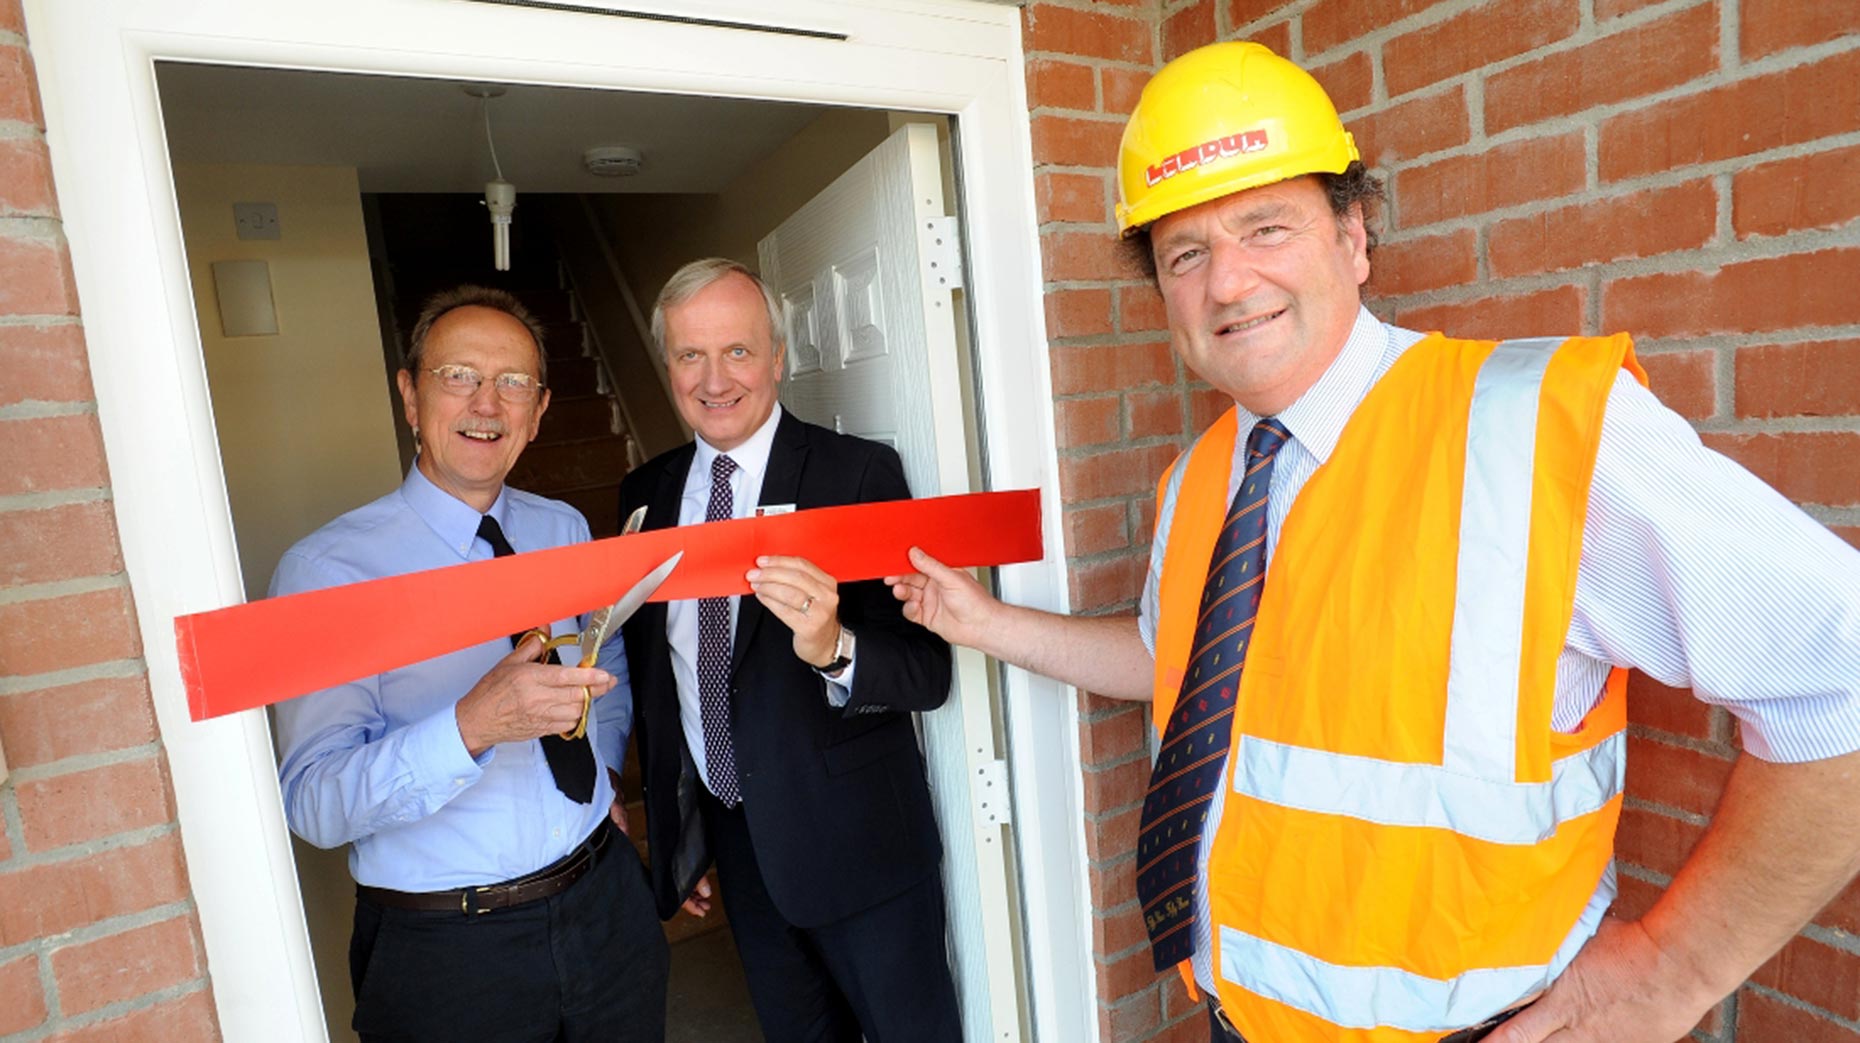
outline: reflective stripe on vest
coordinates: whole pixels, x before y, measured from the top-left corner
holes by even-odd
[[[1432,336],[1414,346],[1372,389],[1284,522],[1295,565],[1272,562],[1236,716],[1229,799],[1209,855],[1220,998],[1249,1038],[1395,1041],[1464,1027],[1545,987],[1591,935],[1615,892],[1609,855],[1624,782],[1624,676],[1618,670],[1579,733],[1560,737],[1548,731],[1555,658],[1567,629],[1589,474],[1606,394],[1619,367],[1641,375],[1625,339],[1472,343]],[[1221,516],[1237,431],[1230,412],[1178,460],[1159,484],[1158,540],[1165,540],[1156,647],[1156,718],[1165,721],[1177,695],[1198,584]],[[1461,458],[1442,458],[1439,438],[1465,437]],[[1347,495],[1356,481],[1399,508]],[[1369,619],[1367,645],[1336,637]],[[1412,852],[1413,873],[1404,860],[1369,853]],[[1536,888],[1549,892],[1540,904],[1521,895]],[[1390,625],[1375,613],[1413,613]],[[1306,569],[1303,587],[1284,568]]]

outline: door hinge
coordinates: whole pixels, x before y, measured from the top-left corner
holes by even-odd
[[[976,764],[972,788],[975,814],[978,824],[991,825],[1000,825],[1012,822],[1010,797],[1006,762],[1001,759]]]
[[[962,254],[957,220],[955,216],[923,218],[921,227],[922,253],[924,258],[926,289],[932,292],[945,292],[963,287]]]

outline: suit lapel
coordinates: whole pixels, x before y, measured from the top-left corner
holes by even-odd
[[[757,505],[786,504],[799,505],[799,488],[808,453],[808,438],[806,426],[791,413],[784,410],[776,430]],[[745,652],[767,612],[752,594],[740,598],[736,633],[732,647],[731,673],[735,672],[741,663]]]

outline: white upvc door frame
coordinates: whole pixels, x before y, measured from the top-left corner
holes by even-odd
[[[222,1029],[230,1041],[327,1039],[264,713],[254,711],[197,724],[189,721],[171,627],[175,616],[241,602],[242,586],[156,90],[154,62],[169,60],[713,95],[943,113],[955,117],[988,482],[993,489],[1038,487],[1045,510],[1044,561],[1001,569],[998,584],[1009,601],[1064,611],[1067,593],[1018,9],[961,0],[587,0],[586,6],[836,34],[842,39],[449,0],[24,0],[54,173],[80,299],[118,523]],[[1074,698],[1059,684],[1007,669],[1005,689],[1027,987],[1035,1039],[1068,1042],[1097,1039]]]

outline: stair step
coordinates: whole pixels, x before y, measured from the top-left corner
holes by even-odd
[[[597,539],[617,535],[620,529],[618,482],[575,489],[559,490],[548,495],[571,505],[581,512],[588,522],[592,537]]]
[[[550,404],[542,419],[539,437],[531,447],[565,441],[604,437],[616,434],[616,418],[613,402],[605,396],[570,396],[556,397],[552,396]]]
[[[526,449],[507,479],[515,487],[546,496],[562,499],[565,492],[596,486],[617,484],[628,470],[624,438],[610,435],[599,438],[567,441],[548,444],[533,444]]]
[[[600,394],[598,371],[595,358],[585,357],[550,359],[548,383],[552,391],[552,397],[580,397]]]

